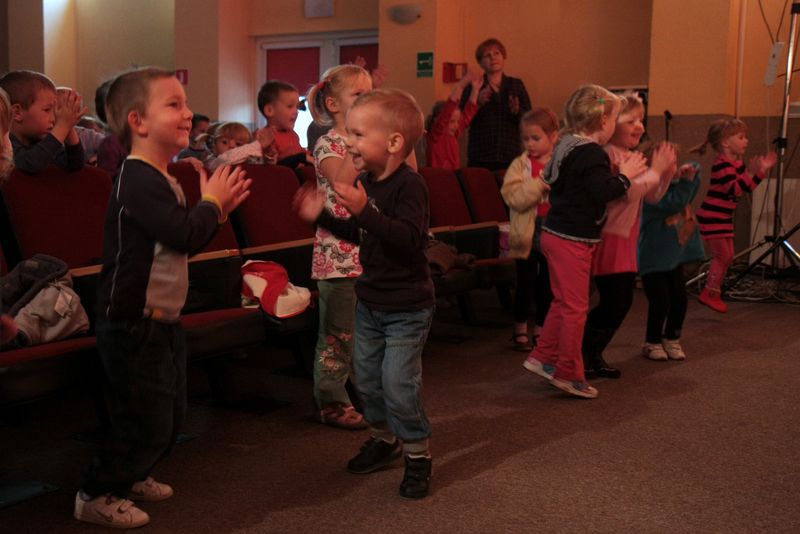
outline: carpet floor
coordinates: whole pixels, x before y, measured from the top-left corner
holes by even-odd
[[[190,370],[190,409],[185,431],[192,437],[156,468],[155,477],[175,486],[175,497],[165,502],[142,505],[153,520],[142,532],[240,533],[449,532],[800,532],[800,492],[799,488],[800,404],[793,396],[800,374],[800,307],[783,304],[731,302],[729,314],[717,314],[691,301],[682,340],[688,357],[684,362],[652,362],[640,356],[646,312],[644,293],[637,291],[633,309],[605,355],[624,372],[620,380],[596,380],[600,397],[589,401],[569,397],[521,367],[525,355],[510,350],[511,319],[491,292],[477,292],[478,324],[467,326],[460,321],[455,308],[439,309],[424,356],[424,401],[433,429],[434,472],[431,496],[416,503],[398,497],[402,463],[369,475],[350,475],[343,468],[368,434],[325,427],[313,420],[310,379],[291,372],[292,357],[280,349],[266,349],[224,363],[241,396],[277,398],[272,411],[253,401],[244,412],[210,404],[205,377],[200,368]],[[0,472],[11,478],[30,477],[60,486],[58,490],[0,510],[0,532],[19,533],[103,531],[71,519],[72,504],[80,475],[90,459],[95,446],[69,437],[94,423],[91,403],[79,392],[69,391],[21,408],[22,416],[0,424]]]

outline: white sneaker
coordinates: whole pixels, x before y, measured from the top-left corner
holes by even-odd
[[[642,353],[644,357],[656,361],[665,361],[669,359],[667,352],[665,352],[664,348],[661,343],[656,344],[650,343],[645,343],[642,349]]]
[[[666,339],[662,339],[662,344],[663,348],[667,355],[669,359],[676,360],[684,360],[686,356],[680,344],[680,339],[672,340]]]
[[[153,478],[148,476],[144,481],[134,483],[130,491],[129,495],[132,500],[138,501],[157,502],[170,498],[174,494],[172,487],[166,484],[155,481]]]
[[[75,498],[74,517],[81,521],[102,525],[106,527],[123,529],[136,528],[146,525],[151,521],[148,514],[136,506],[132,501],[118,498],[112,495],[104,495],[88,500],[83,499],[79,491]]]

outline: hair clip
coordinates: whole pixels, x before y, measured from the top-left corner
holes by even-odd
[[[321,92],[324,88],[327,81],[328,80],[321,80],[317,85],[317,89]]]
[[[605,99],[601,97],[598,100],[600,104],[605,104]]]

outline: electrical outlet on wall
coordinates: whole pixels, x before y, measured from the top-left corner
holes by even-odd
[[[764,81],[765,86],[770,87],[774,85],[776,78],[778,62],[785,43],[778,41],[773,44],[768,61]]]

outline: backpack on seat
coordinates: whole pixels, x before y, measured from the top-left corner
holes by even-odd
[[[303,312],[309,306],[311,299],[310,291],[306,288],[295,286],[289,282],[288,274],[285,268],[276,262],[256,260],[248,260],[242,267],[242,275],[243,279],[242,294],[245,300],[256,301],[260,304],[261,309],[268,314],[281,319],[296,316]]]

